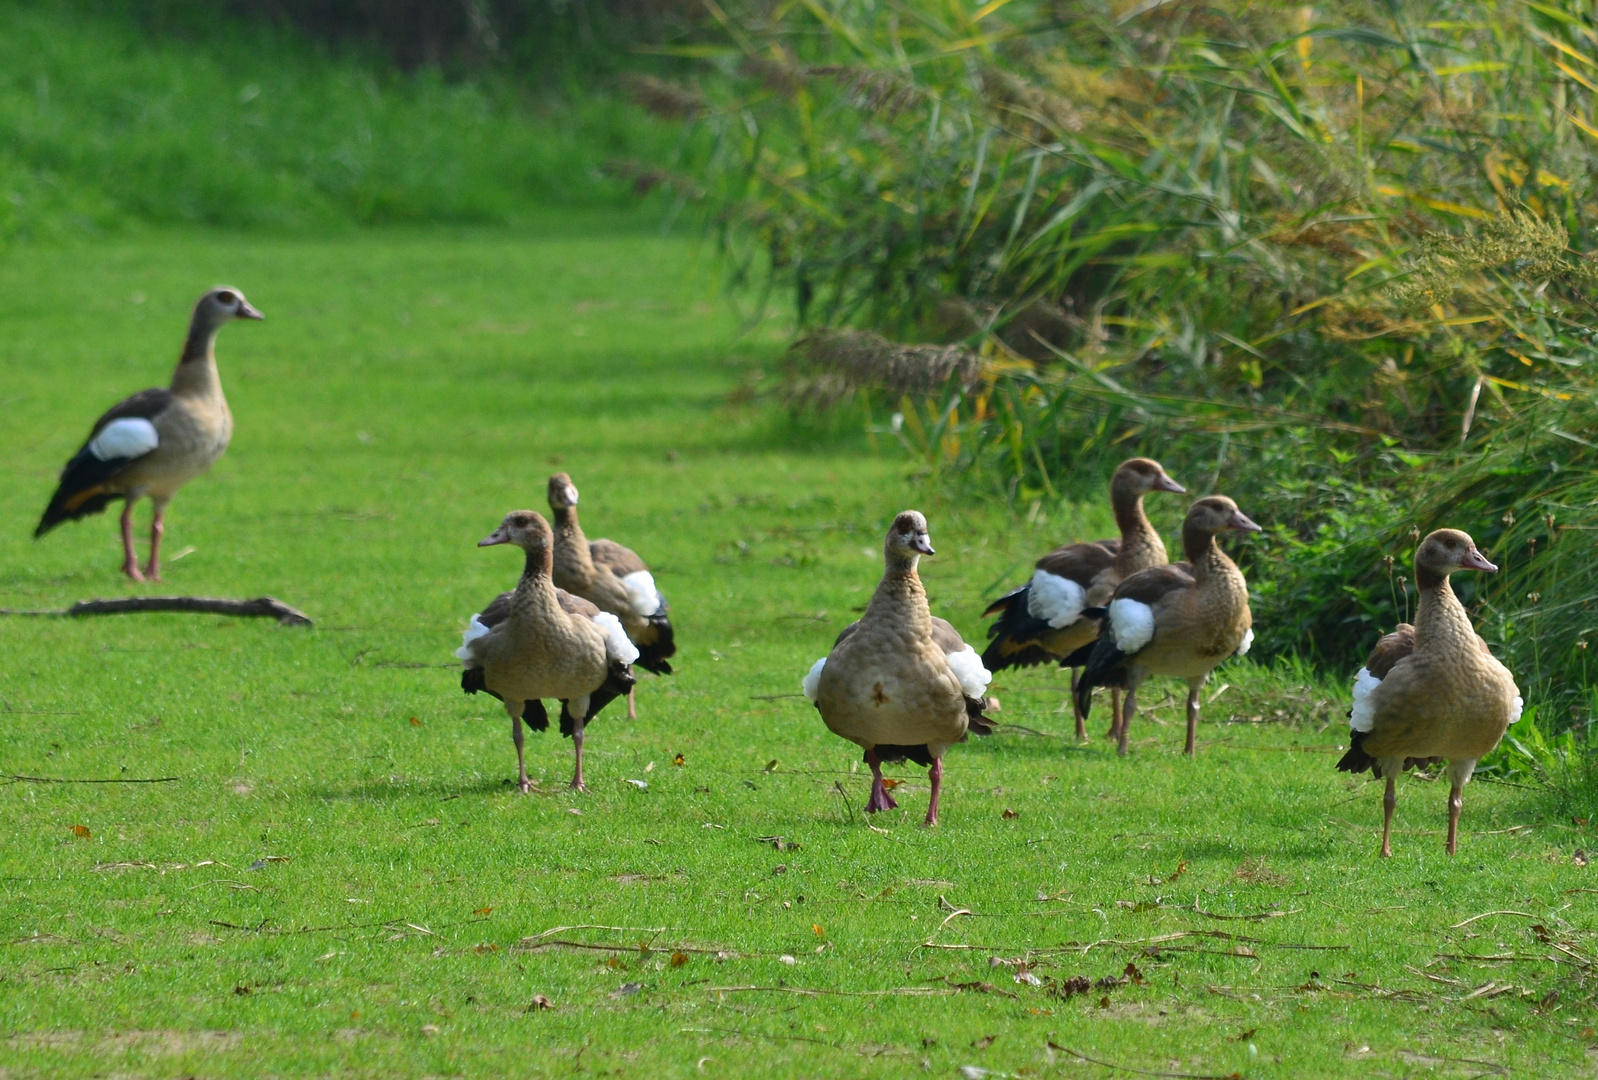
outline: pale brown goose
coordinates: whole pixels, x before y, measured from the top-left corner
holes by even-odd
[[[494,533],[478,543],[480,547],[514,543],[526,552],[525,570],[514,592],[502,595],[484,612],[472,617],[457,655],[463,661],[462,689],[470,695],[482,690],[501,700],[511,720],[513,741],[517,752],[519,786],[524,793],[532,787],[525,770],[523,722],[537,731],[547,730],[549,720],[541,699],[561,700],[561,733],[573,739],[575,763],[571,788],[584,791],[583,750],[585,725],[611,700],[628,692],[632,684],[631,664],[638,656],[616,617],[555,588],[550,578],[553,539],[549,524],[536,511],[512,511]]]
[[[1031,581],[993,602],[983,614],[1000,616],[988,629],[990,642],[981,659],[989,672],[1055,662],[1071,667],[1074,692],[1078,665],[1067,662],[1098,638],[1099,622],[1081,615],[1084,610],[1107,604],[1116,585],[1131,574],[1167,562],[1166,548],[1144,512],[1143,499],[1148,492],[1186,492],[1155,460],[1137,457],[1123,462],[1113,474],[1110,486],[1111,502],[1120,534],[1119,541],[1080,542],[1059,547],[1038,559]],[[1085,716],[1072,695],[1077,739],[1085,738]],[[1112,737],[1117,732],[1120,717],[1119,690],[1112,690]]]
[[[931,791],[925,824],[937,825],[944,755],[949,746],[966,738],[968,731],[988,732],[981,716],[981,700],[990,677],[977,655],[945,620],[932,618],[916,566],[921,555],[934,554],[924,516],[914,510],[898,514],[885,539],[885,572],[861,619],[841,633],[829,655],[816,663],[802,681],[806,696],[814,703],[830,731],[861,746],[873,776],[872,791],[865,808],[868,814],[897,806],[882,781],[881,762],[907,759],[930,768]]]
[[[1512,675],[1490,652],[1484,640],[1476,634],[1448,579],[1452,572],[1469,569],[1493,573],[1498,569],[1479,552],[1469,534],[1444,528],[1430,533],[1417,548],[1414,563],[1419,598],[1414,625],[1402,624],[1380,640],[1354,681],[1350,747],[1336,767],[1355,774],[1369,769],[1377,779],[1386,779],[1381,856],[1391,857],[1390,835],[1398,776],[1412,764],[1447,759],[1450,787],[1446,853],[1455,854],[1462,792],[1478,761],[1498,744],[1509,726],[1520,718],[1523,702]]]
[[[1229,497],[1211,496],[1197,500],[1189,509],[1182,532],[1187,562],[1149,568],[1125,579],[1116,588],[1108,607],[1092,610],[1091,616],[1107,623],[1107,632],[1093,645],[1077,689],[1079,706],[1086,715],[1094,686],[1118,686],[1126,691],[1118,735],[1118,753],[1125,755],[1137,688],[1152,674],[1180,677],[1188,683],[1186,754],[1195,753],[1199,693],[1212,670],[1230,656],[1246,654],[1253,638],[1246,582],[1235,564],[1215,543],[1216,534],[1228,530],[1256,532],[1261,528],[1241,512]]]
[[[88,439],[62,471],[58,486],[34,532],[37,539],[62,522],[102,512],[112,500],[125,500],[120,526],[124,550],[123,572],[135,581],[159,580],[159,551],[166,507],[178,489],[210,467],[229,445],[233,421],[223,394],[214,354],[214,340],[220,327],[233,319],[263,319],[237,289],[222,287],[207,292],[196,304],[183,350],[169,387],[144,390],[116,404],[96,421]],[[141,573],[135,554],[132,518],[133,505],[147,494],[154,502],[149,560]]]
[[[577,508],[578,492],[568,473],[556,473],[549,478],[547,495],[555,527],[554,581],[557,586],[587,600],[619,618],[628,637],[640,650],[637,665],[655,674],[671,674],[670,658],[676,654],[674,632],[669,619],[668,606],[645,563],[631,550],[606,538],[588,542],[579,522]],[[637,717],[633,693],[628,694],[628,719]]]

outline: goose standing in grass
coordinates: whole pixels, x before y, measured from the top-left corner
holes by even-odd
[[[1126,691],[1117,738],[1119,755],[1127,752],[1129,724],[1134,713],[1137,688],[1152,674],[1182,677],[1188,684],[1186,752],[1190,757],[1195,751],[1200,691],[1212,670],[1230,656],[1246,654],[1253,638],[1246,582],[1238,568],[1214,541],[1218,533],[1229,530],[1258,532],[1261,528],[1241,512],[1229,497],[1211,496],[1197,500],[1190,508],[1181,531],[1187,562],[1148,568],[1123,580],[1116,588],[1108,606],[1090,611],[1089,616],[1108,623],[1108,630],[1092,646],[1076,691],[1079,708],[1086,716],[1095,686],[1120,687]]]
[[[926,595],[916,569],[920,556],[934,554],[924,516],[915,510],[899,513],[885,538],[885,573],[860,620],[843,630],[828,656],[816,662],[802,682],[804,691],[832,732],[861,746],[873,777],[866,813],[896,807],[880,773],[882,762],[908,760],[929,767],[931,790],[925,824],[937,825],[944,755],[949,746],[966,738],[968,732],[991,733],[982,714],[983,695],[991,678],[976,653],[946,621],[931,616]]]
[[[532,788],[525,768],[523,722],[537,732],[549,728],[543,698],[561,701],[560,731],[573,739],[575,765],[571,788],[586,791],[583,770],[584,727],[612,700],[629,692],[633,683],[631,665],[638,655],[615,616],[556,588],[551,581],[553,538],[548,522],[536,511],[512,511],[493,534],[479,542],[479,547],[513,543],[526,553],[525,568],[515,591],[499,596],[485,611],[472,617],[457,655],[463,663],[462,689],[470,695],[482,690],[501,700],[510,719],[518,761],[518,783],[524,793]]]
[[[1430,533],[1417,548],[1413,567],[1419,596],[1414,625],[1402,624],[1380,640],[1354,681],[1350,747],[1336,768],[1356,774],[1368,770],[1386,782],[1381,857],[1391,857],[1390,830],[1395,807],[1397,778],[1410,766],[1446,759],[1450,782],[1446,852],[1454,855],[1463,790],[1479,760],[1497,745],[1509,727],[1520,718],[1523,702],[1511,672],[1491,654],[1484,640],[1475,633],[1465,610],[1451,588],[1449,574],[1463,570],[1497,571],[1465,532],[1445,528]]]
[[[567,473],[556,473],[548,481],[548,499],[555,526],[554,581],[556,586],[587,600],[619,618],[628,637],[639,650],[637,665],[655,674],[672,674],[669,658],[677,652],[667,604],[645,563],[631,550],[606,538],[588,542],[580,525],[577,512],[578,492]],[[637,718],[632,690],[628,691],[628,719]]]
[[[1082,542],[1061,546],[1038,559],[1030,582],[997,599],[983,614],[1000,616],[988,628],[989,644],[981,659],[990,672],[1051,662],[1062,663],[1098,638],[1099,622],[1083,616],[1083,610],[1107,604],[1116,585],[1131,574],[1167,562],[1166,548],[1142,508],[1145,494],[1155,491],[1184,493],[1186,489],[1169,477],[1160,464],[1147,458],[1132,458],[1119,465],[1110,483],[1111,504],[1121,536],[1116,541]],[[1077,739],[1085,739],[1085,715],[1075,701],[1078,668],[1072,664],[1072,699]],[[1120,723],[1119,690],[1112,690],[1112,737]]]
[[[57,488],[34,531],[36,539],[63,522],[102,512],[113,500],[122,499],[121,532],[124,551],[123,572],[134,581],[160,580],[159,548],[164,531],[164,513],[176,490],[208,469],[227,448],[232,432],[232,417],[223,393],[213,352],[218,329],[231,320],[264,318],[237,289],[222,287],[206,292],[195,305],[185,344],[168,388],[152,388],[133,394],[98,418],[86,442],[63,468]],[[153,504],[149,558],[142,572],[137,564],[131,515],[136,502],[148,494]]]

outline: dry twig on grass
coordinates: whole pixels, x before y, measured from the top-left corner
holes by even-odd
[[[247,600],[204,597],[164,596],[148,596],[80,601],[65,609],[0,609],[0,615],[71,617],[152,612],[202,613],[249,617],[275,617],[283,626],[311,626],[313,621],[301,611],[273,597],[265,596]]]

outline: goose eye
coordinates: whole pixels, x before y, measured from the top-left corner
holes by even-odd
[[[225,306],[233,306],[236,302],[235,294],[225,291],[218,294],[217,300]]]

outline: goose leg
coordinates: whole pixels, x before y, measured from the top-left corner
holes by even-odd
[[[520,709],[513,707],[512,703],[506,702],[506,710],[510,717],[512,730],[511,734],[516,751],[518,766],[518,786],[522,793],[528,793],[531,789],[531,784],[525,768],[524,747],[525,737]]]
[[[126,500],[120,523],[124,553],[123,572],[133,581],[142,582],[145,578],[139,569],[134,545],[132,516],[135,499],[130,497]]]
[[[1085,741],[1087,737],[1085,723],[1085,718],[1076,700],[1076,693],[1081,669],[1072,667],[1070,671],[1071,701],[1075,724],[1075,736],[1078,741]]]
[[[934,759],[929,771],[929,776],[931,791],[928,809],[924,824],[929,827],[937,825],[939,799],[943,774],[943,762],[941,757]]]
[[[1456,785],[1451,787],[1448,806],[1448,824],[1446,844],[1446,853],[1451,856],[1456,853],[1456,847],[1458,823],[1462,808],[1462,788]]]
[[[148,581],[161,581],[159,569],[159,551],[164,532],[164,513],[169,499],[154,498],[153,503],[153,513],[151,529],[150,554],[143,574]]]
[[[1111,687],[1111,706],[1112,712],[1111,725],[1105,737],[1112,741],[1118,739],[1123,721],[1123,705],[1120,689]]]
[[[627,695],[627,718],[630,720],[636,720],[637,716],[635,707],[634,688],[629,688]]]
[[[1129,688],[1120,704],[1120,718],[1118,726],[1117,743],[1117,755],[1124,757],[1128,751],[1130,722],[1136,711],[1136,688]]]
[[[1187,724],[1186,731],[1185,754],[1190,757],[1194,757],[1196,750],[1196,732],[1200,708],[1199,701],[1200,685],[1191,685],[1186,705],[1186,718]]]
[[[1384,816],[1384,824],[1380,854],[1384,858],[1391,858],[1393,853],[1390,844],[1390,829],[1393,815],[1396,805],[1396,773],[1390,771],[1387,775],[1383,802]]]
[[[569,786],[575,791],[587,792],[583,774],[583,759],[584,721],[574,714],[572,736],[575,760],[574,776]]]
[[[864,809],[867,814],[897,807],[897,803],[888,793],[884,784],[878,756],[874,748],[865,751],[865,759],[871,770],[873,778],[871,794]]]

